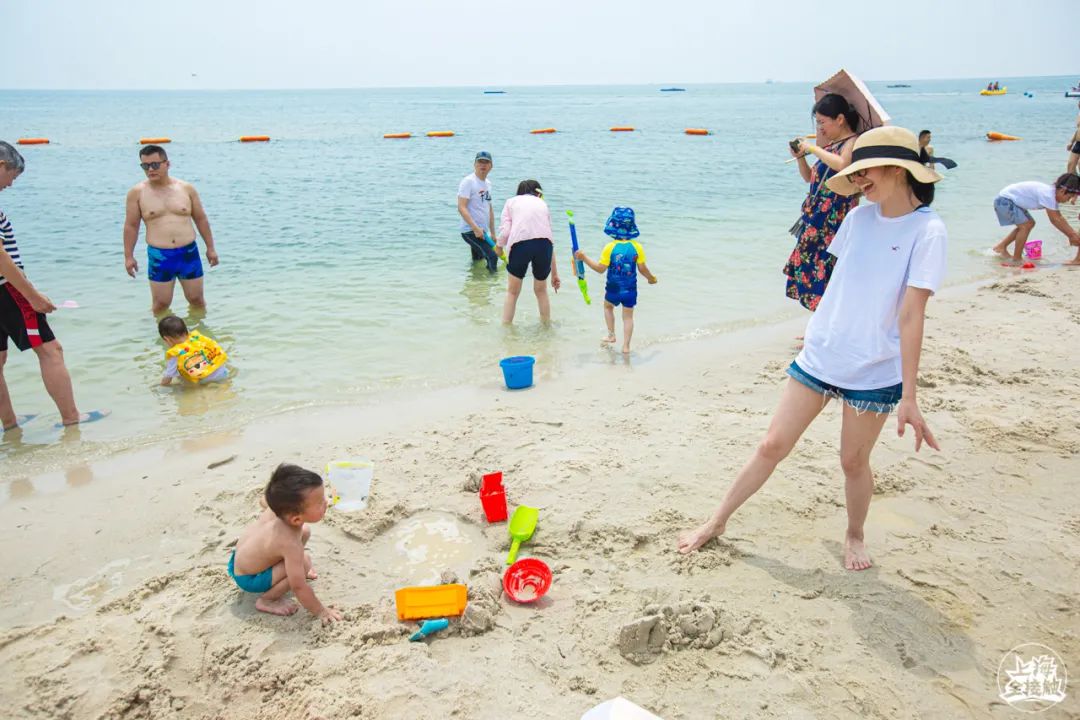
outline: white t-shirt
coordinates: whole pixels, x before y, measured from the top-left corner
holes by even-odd
[[[898,384],[902,379],[898,317],[905,289],[909,286],[937,291],[945,273],[947,235],[944,223],[933,209],[923,208],[898,218],[883,217],[877,204],[866,204],[849,211],[828,248],[837,261],[823,297],[806,329],[804,346],[795,361],[803,370],[826,383],[850,390],[880,389]]]
[[[491,217],[491,193],[492,185],[489,180],[480,180],[474,172],[464,178],[459,185],[457,197],[468,199],[467,208],[469,214],[477,225],[484,229],[489,228]],[[471,226],[461,219],[459,226],[461,232],[471,232]]]
[[[1026,181],[1009,185],[999,192],[999,196],[1005,197],[1021,208],[1027,210],[1037,210],[1041,209],[1058,210],[1058,205],[1055,189],[1052,185],[1036,181]]]

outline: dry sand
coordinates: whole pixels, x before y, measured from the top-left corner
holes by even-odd
[[[1080,718],[1080,495],[1077,491],[1080,447],[1080,271],[1041,269],[975,288],[948,290],[930,303],[919,401],[944,450],[916,453],[891,420],[872,458],[878,480],[866,536],[876,567],[860,574],[842,569],[843,481],[838,462],[839,411],[827,410],[769,482],[729,523],[728,536],[687,557],[673,551],[677,532],[704,519],[761,436],[777,399],[801,322],[644,351],[630,366],[598,349],[581,371],[548,370],[529,392],[506,393],[495,382],[361,408],[323,408],[270,418],[233,433],[194,438],[27,478],[18,466],[0,467],[6,499],[0,506],[5,582],[0,593],[0,704],[4,718],[364,718],[576,718],[602,700],[621,694],[668,720],[710,718],[1006,718],[1020,715],[997,699],[995,676],[1002,653],[1022,642],[1043,642],[1064,657],[1075,678],[1066,701],[1042,717]],[[345,610],[345,621],[324,627],[303,611],[288,619],[261,615],[225,574],[226,557],[240,529],[255,516],[260,488],[275,464],[286,459],[318,469],[329,459],[365,456],[377,463],[371,506],[358,514],[331,513],[312,530],[318,597]],[[430,511],[447,513],[473,534],[460,578],[470,586],[467,615],[424,644],[406,641],[417,624],[395,622],[391,597],[401,560],[387,538],[404,518]],[[481,471],[503,469],[510,501],[540,507],[539,530],[520,555],[545,559],[556,575],[549,594],[533,606],[515,606],[499,593],[507,526],[483,524],[476,492]]]

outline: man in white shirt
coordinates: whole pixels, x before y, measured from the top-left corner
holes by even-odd
[[[459,227],[463,240],[470,246],[473,261],[485,259],[489,273],[495,273],[497,269],[497,257],[491,244],[484,239],[485,230],[489,232],[490,237],[495,238],[494,215],[491,200],[491,182],[486,179],[492,167],[492,155],[486,151],[479,151],[474,160],[474,172],[463,178],[459,185],[457,196],[457,206],[461,220]]]

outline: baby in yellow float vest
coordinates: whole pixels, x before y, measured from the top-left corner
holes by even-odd
[[[193,384],[202,384],[224,380],[229,376],[228,370],[225,366],[227,356],[223,349],[212,339],[197,332],[189,332],[184,321],[174,315],[170,315],[161,319],[158,326],[159,334],[169,347],[166,353],[167,365],[161,381],[161,386],[169,385],[174,378],[181,377]]]

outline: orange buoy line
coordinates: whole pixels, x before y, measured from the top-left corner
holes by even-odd
[[[244,143],[253,142],[266,142],[270,141],[270,137],[265,135],[252,135],[248,136],[240,136],[239,141]]]
[[[628,126],[617,126],[609,128],[611,132],[631,132],[635,130],[635,128]]]
[[[454,136],[454,131],[430,131],[426,133],[427,137],[450,137]]]
[[[171,142],[171,139],[167,137],[155,137],[153,138],[140,138],[139,143],[144,145],[149,144],[167,144]]]
[[[534,129],[530,131],[530,134],[549,134],[556,133],[556,128],[542,128],[540,129]]]
[[[997,132],[987,132],[986,135],[987,139],[991,141],[1017,141],[1022,139],[1020,137],[1008,135]]]
[[[685,134],[690,135],[705,136],[710,134],[708,130],[703,128],[688,128],[685,130]]]
[[[16,141],[18,145],[41,145],[50,143],[49,139],[45,138],[20,138]]]
[[[383,135],[383,139],[408,139],[412,137],[411,133],[407,132],[400,133],[388,133]]]

